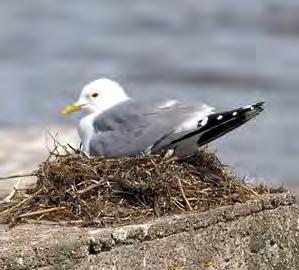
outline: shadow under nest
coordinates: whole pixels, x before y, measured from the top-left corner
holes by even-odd
[[[0,205],[0,220],[14,224],[18,222],[30,219],[39,220],[47,220],[70,223],[86,226],[95,226],[100,227],[141,222],[151,218],[165,215],[176,214],[191,210],[203,211],[220,206],[244,202],[257,197],[261,194],[279,192],[280,190],[271,189],[264,186],[255,186],[247,184],[241,179],[230,172],[229,168],[221,163],[215,154],[205,149],[200,151],[194,156],[178,161],[166,159],[161,156],[153,156],[117,159],[109,159],[100,157],[89,158],[82,154],[57,155],[40,164],[39,168],[33,173],[37,178],[37,184],[29,189],[25,193],[17,192],[9,204]]]

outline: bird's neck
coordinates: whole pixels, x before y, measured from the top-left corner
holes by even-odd
[[[127,96],[122,96],[117,99],[113,99],[109,100],[106,101],[104,105],[103,103],[101,107],[100,105],[96,111],[98,114],[113,108],[114,107],[120,104],[129,100],[130,98]]]

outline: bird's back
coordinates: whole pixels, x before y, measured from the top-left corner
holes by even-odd
[[[188,107],[182,104],[161,108],[155,108],[133,101],[127,101],[116,106],[112,109],[106,111],[95,118],[94,123],[94,127],[95,133],[90,143],[90,155],[96,155],[117,156],[128,155],[132,156],[146,151],[150,147],[163,138],[172,133],[187,119],[192,116],[196,110],[192,107]]]

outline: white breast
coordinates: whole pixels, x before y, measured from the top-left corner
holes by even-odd
[[[95,133],[93,123],[94,118],[99,114],[95,113],[92,113],[94,114],[90,114],[82,118],[79,123],[78,130],[79,135],[82,143],[83,145],[83,150],[88,153],[89,153],[89,147],[90,141],[92,137]]]

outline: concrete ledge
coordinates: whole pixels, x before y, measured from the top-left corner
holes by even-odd
[[[299,269],[299,210],[292,195],[286,193],[276,195],[264,196],[259,199],[242,204],[222,207],[201,213],[193,212],[180,215],[156,219],[144,224],[102,229],[73,227],[54,224],[24,224],[10,229],[4,225],[0,225],[0,269],[32,269],[36,268],[51,269],[253,269]]]

